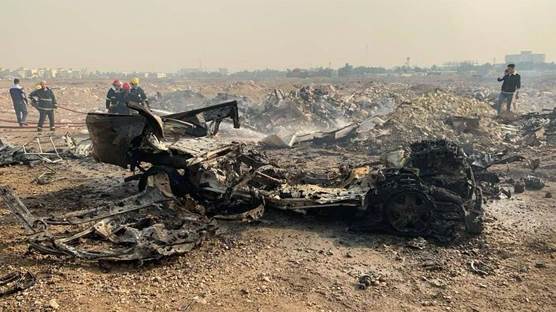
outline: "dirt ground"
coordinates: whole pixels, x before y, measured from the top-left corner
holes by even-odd
[[[261,221],[250,223],[220,222],[219,234],[206,240],[201,247],[185,255],[148,263],[102,264],[52,257],[28,251],[23,229],[4,206],[0,205],[0,275],[16,270],[30,271],[37,275],[37,284],[29,289],[0,299],[0,311],[54,310],[67,311],[401,311],[556,311],[556,200],[546,197],[548,193],[556,194],[556,148],[543,147],[526,152],[542,159],[536,174],[544,179],[547,185],[543,190],[515,194],[509,199],[490,201],[486,204],[487,223],[484,233],[477,237],[466,237],[448,246],[426,241],[422,249],[414,248],[411,239],[377,233],[367,234],[349,232],[347,222],[278,211],[267,212]],[[97,206],[99,202],[125,197],[137,191],[134,183],[124,184],[123,178],[131,174],[123,169],[86,160],[67,159],[63,163],[47,165],[57,172],[57,180],[47,185],[39,185],[32,181],[47,169],[42,165],[31,167],[21,165],[0,168],[0,184],[11,186],[33,213],[42,216]],[[326,163],[326,172],[334,172],[349,159],[359,163],[365,160],[365,155],[340,149],[306,151],[297,149],[275,151],[277,161],[306,168]],[[531,173],[523,161],[507,165],[498,165],[493,170],[502,173],[505,178],[518,178]],[[36,133],[2,129],[0,136],[17,145],[32,140]],[[364,290],[356,288],[359,275],[370,272],[379,277],[379,282]],[[481,276],[470,269],[471,262],[479,264],[489,274]],[[56,142],[61,144],[60,138],[67,130],[78,134],[80,129],[63,129],[54,134]],[[96,104],[88,105],[67,105],[75,109],[89,109]],[[7,116],[8,104],[0,103],[3,118]],[[292,161],[308,154],[308,161]],[[84,117],[74,114],[75,121]]]

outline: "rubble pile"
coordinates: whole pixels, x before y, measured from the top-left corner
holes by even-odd
[[[505,140],[518,146],[523,147],[537,147],[543,144],[555,145],[556,141],[556,110],[545,110],[541,112],[533,112],[521,115],[509,114],[511,115],[503,116],[500,120],[504,125],[505,129],[513,129],[513,134],[507,133],[505,135]]]
[[[401,103],[409,101],[413,92],[406,85],[388,85],[381,83],[373,83],[367,86],[355,90],[329,84],[303,86],[289,92],[279,89],[275,89],[268,93],[261,106],[252,107],[246,112],[245,121],[248,125],[259,131],[269,134],[277,134],[285,136],[298,132],[336,129],[352,123],[357,123],[374,116],[388,113]]]
[[[556,100],[556,94],[550,90],[554,88],[554,86],[543,86],[531,82],[532,85],[529,85],[520,90],[519,97],[516,101],[518,112],[538,112],[547,109],[552,109]],[[478,87],[461,84],[449,86],[448,89],[458,95],[473,98],[480,101],[488,103],[492,106],[494,106],[500,91],[499,86],[494,87],[482,86]]]
[[[412,142],[425,139],[448,139],[463,144],[471,144],[480,147],[490,147],[499,145],[504,142],[502,136],[504,132],[501,125],[493,119],[495,113],[489,105],[477,100],[454,95],[443,91],[438,90],[415,98],[409,102],[405,102],[398,106],[391,114],[384,116],[385,122],[366,133],[361,133],[361,140],[372,150],[380,151],[397,149]],[[454,118],[460,116],[467,122],[462,123],[454,123]]]
[[[341,100],[337,95],[336,91],[333,86],[306,86],[290,92],[286,92],[280,89],[275,89],[267,95],[262,105],[258,108],[263,110],[258,111],[257,108],[248,111],[245,117],[247,125],[265,133],[283,132],[284,130],[290,132],[306,128],[311,129],[331,129],[337,127],[339,123],[338,119],[342,117],[341,104]]]

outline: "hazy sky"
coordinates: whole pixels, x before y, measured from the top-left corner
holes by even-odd
[[[549,61],[556,61],[556,0],[195,0],[115,0],[0,0],[0,67],[70,67],[106,70],[139,71],[172,71],[184,67],[228,68],[232,70],[263,68],[284,68],[326,66],[338,67],[347,62],[357,65],[393,66],[402,64],[409,55],[413,65],[427,65],[451,61],[470,60],[503,62],[504,55],[526,49],[546,53]]]

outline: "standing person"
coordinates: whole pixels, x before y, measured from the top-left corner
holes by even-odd
[[[139,85],[139,78],[133,78],[130,83],[131,84],[131,88],[129,96],[129,101],[131,102],[135,102],[149,108],[149,103],[146,95],[142,88]]]
[[[127,82],[123,84],[123,85],[120,92],[118,94],[117,103],[112,112],[118,114],[130,114],[129,107],[128,109],[127,104],[131,87]]]
[[[13,104],[16,115],[17,121],[20,127],[26,126],[27,124],[26,120],[28,113],[27,108],[28,100],[23,88],[20,84],[20,80],[16,78],[13,82],[13,86],[9,90],[10,94]]]
[[[497,102],[497,111],[499,115],[501,111],[503,103],[506,103],[508,113],[511,110],[511,106],[515,95],[515,100],[519,99],[519,91],[521,87],[521,79],[520,75],[516,72],[515,68],[515,64],[508,64],[506,69],[502,78],[496,78],[499,82],[503,81],[501,92],[498,97]]]
[[[33,91],[29,95],[34,105],[39,111],[39,118],[37,131],[41,132],[46,117],[48,117],[51,131],[55,131],[55,127],[54,112],[57,107],[57,103],[54,94],[51,89],[47,87],[46,81],[40,81],[40,88]]]
[[[113,112],[114,108],[116,107],[118,103],[119,93],[121,93],[121,82],[118,80],[114,80],[112,84],[112,87],[108,90],[106,98],[106,107],[109,112]]]

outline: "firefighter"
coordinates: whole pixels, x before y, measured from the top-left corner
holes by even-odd
[[[46,117],[48,117],[51,131],[55,131],[55,127],[54,112],[57,107],[57,103],[54,94],[51,89],[47,87],[46,81],[41,81],[39,85],[40,87],[29,94],[29,96],[31,99],[34,107],[38,109],[39,113],[39,119],[37,129],[38,132],[41,132]]]
[[[121,82],[118,80],[114,80],[112,84],[112,86],[108,91],[106,98],[106,108],[109,112],[113,113],[115,108],[118,103],[119,94],[122,92],[121,87]]]
[[[130,83],[131,85],[131,89],[129,95],[129,99],[128,97],[129,102],[134,102],[149,108],[149,103],[146,95],[142,88],[139,85],[139,78],[133,78]]]
[[[118,114],[130,114],[130,111],[127,105],[129,94],[131,88],[129,84],[130,83],[125,82],[122,87],[120,91],[117,95],[117,103],[114,107],[112,112]]]

